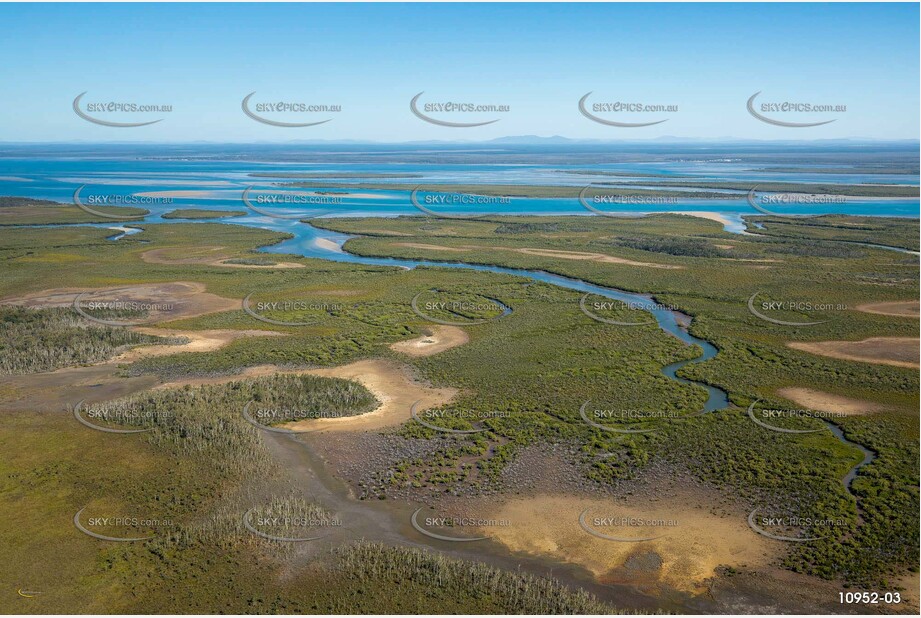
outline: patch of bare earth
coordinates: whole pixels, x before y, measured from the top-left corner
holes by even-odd
[[[464,245],[460,247],[452,247],[419,243],[392,243],[393,245],[438,251],[457,252],[467,252],[473,250],[490,250],[509,251],[529,255],[562,259],[592,261],[596,262],[665,269],[683,269],[684,266],[637,261],[591,252],[580,252],[561,250],[534,248],[521,248],[494,246]]]
[[[915,299],[911,301],[898,301],[871,303],[863,304],[856,307],[856,310],[868,313],[900,317],[921,318],[921,303]]]
[[[401,424],[411,418],[411,408],[417,401],[419,411],[442,405],[453,399],[457,392],[455,388],[435,388],[422,384],[410,376],[408,367],[392,361],[380,359],[361,360],[344,366],[311,370],[307,374],[356,380],[372,392],[381,404],[371,412],[355,416],[307,420],[285,425],[285,428],[299,430],[375,430]]]
[[[919,368],[919,339],[911,337],[873,337],[859,341],[794,342],[788,342],[787,346],[794,349],[832,358],[910,368]]]
[[[272,264],[253,264],[231,263],[224,261],[217,261],[213,262],[208,262],[209,265],[234,268],[255,269],[280,269],[303,268],[304,265],[292,262],[280,262]]]
[[[605,254],[586,252],[576,252],[559,250],[527,248],[513,249],[506,249],[529,255],[564,259],[594,261],[602,263],[608,263],[665,269],[683,269],[683,266],[644,262],[637,261],[611,256]]]
[[[903,603],[908,612],[914,611],[917,614],[919,610],[919,602],[921,586],[921,574],[915,572],[896,578],[896,585],[904,589],[901,595]]]
[[[140,257],[145,263],[171,265],[202,265],[250,269],[279,269],[304,268],[302,264],[291,262],[281,262],[269,265],[263,264],[243,264],[226,262],[233,256],[218,253],[226,248],[222,246],[212,246],[193,249],[172,247],[148,250],[142,253]]]
[[[401,247],[414,248],[437,251],[450,252],[468,252],[470,248],[455,247],[418,243],[400,242],[402,243],[391,243],[392,245]]]
[[[137,345],[130,348],[111,359],[91,366],[62,368],[51,372],[0,377],[0,411],[15,410],[25,410],[41,412],[57,412],[82,400],[93,403],[122,397],[157,387],[160,379],[153,375],[123,377],[119,376],[119,365],[150,357],[171,355],[183,352],[204,352],[215,351],[242,337],[261,336],[281,336],[283,332],[248,330],[243,331],[225,330],[190,331],[141,327],[131,327],[133,331],[155,336],[186,339],[184,343],[171,345],[167,344]]]
[[[482,524],[444,533],[452,536],[487,537],[513,553],[581,566],[590,572],[599,583],[630,588],[665,598],[706,595],[724,565],[739,569],[775,569],[776,560],[788,550],[784,544],[755,534],[747,525],[748,506],[734,496],[700,483],[689,471],[655,460],[635,478],[612,485],[601,484],[586,478],[579,445],[547,444],[527,447],[503,469],[498,490],[481,493],[456,492],[447,487],[427,498],[421,495],[415,500],[430,504],[433,515],[483,520]],[[627,541],[610,540],[603,536],[622,537]]]
[[[133,327],[133,331],[148,335],[171,338],[180,338],[188,340],[184,343],[172,345],[150,345],[136,346],[117,356],[111,361],[121,363],[133,362],[145,358],[164,356],[185,352],[208,352],[215,351],[243,337],[266,336],[284,336],[284,333],[274,331],[217,329],[213,330],[193,331],[138,327]]]
[[[421,384],[410,376],[408,367],[390,360],[378,359],[368,359],[337,367],[313,369],[291,369],[268,364],[250,367],[237,374],[223,376],[173,379],[157,385],[157,389],[223,384],[249,378],[280,374],[293,375],[311,375],[340,378],[357,381],[373,393],[380,403],[376,409],[368,413],[346,417],[311,419],[285,424],[282,428],[299,431],[340,430],[375,430],[401,424],[411,418],[411,406],[419,401],[419,411],[445,404],[456,395],[456,388],[434,388]]]
[[[884,405],[874,402],[847,397],[809,388],[795,387],[787,387],[778,390],[777,394],[807,409],[825,412],[832,414],[857,415],[878,412],[888,409]]]
[[[240,308],[240,301],[226,298],[206,292],[206,286],[199,282],[181,282],[140,284],[105,288],[60,288],[25,294],[15,299],[4,299],[1,303],[33,308],[72,307],[77,297],[83,294],[80,303],[81,307],[93,302],[138,302],[152,307],[144,321],[149,323],[167,321],[198,316]]]
[[[470,340],[465,330],[455,326],[439,325],[426,328],[429,333],[413,339],[394,343],[389,347],[394,351],[416,357],[430,356],[464,344]]]
[[[228,330],[186,331],[137,326],[131,330],[155,336],[182,338],[187,342],[174,345],[162,344],[132,346],[109,360],[89,366],[63,368],[51,372],[2,377],[3,393],[0,409],[56,412],[79,401],[98,402],[129,395],[155,387],[160,380],[155,376],[119,377],[119,365],[148,357],[169,355],[189,351],[214,351],[241,337],[280,335],[271,331],[236,331]],[[176,282],[161,284],[144,284],[101,289],[61,288],[27,294],[15,299],[7,299],[1,302],[33,308],[70,307],[79,294],[88,292],[80,302],[105,301],[135,301],[163,306],[162,310],[152,311],[147,319],[151,321],[165,321],[239,308],[239,301],[207,293],[203,284],[192,282]]]
[[[611,584],[630,584],[649,592],[661,592],[669,589],[697,593],[704,592],[720,565],[758,567],[769,565],[782,551],[781,544],[757,535],[746,525],[745,514],[720,512],[712,508],[710,498],[702,488],[654,496],[631,497],[629,501],[551,494],[512,499],[480,516],[492,521],[504,521],[508,524],[482,526],[478,532],[495,540],[514,552],[544,556],[581,566],[591,571],[599,582]],[[623,542],[601,538],[586,530],[579,522],[584,510],[586,527],[603,535],[630,538],[655,539]]]
[[[227,248],[223,246],[205,246],[196,248],[170,247],[148,250],[140,254],[141,260],[147,263],[172,265],[177,264],[206,264],[212,261],[225,259],[229,259],[231,255],[219,253]]]
[[[378,235],[393,236],[414,236],[410,233],[390,230],[378,229],[370,229],[362,231],[362,233]]]
[[[66,368],[44,373],[0,377],[3,395],[0,399],[0,411],[19,411],[60,413],[82,400],[94,403],[130,395],[154,387],[158,381],[157,376],[122,377],[118,375],[118,365],[112,362],[84,367]]]
[[[717,212],[711,211],[671,211],[671,214],[675,214],[702,218],[717,222],[725,226],[730,224],[730,221],[723,215]]]
[[[336,252],[341,253],[343,252],[341,245],[329,239],[323,238],[318,238],[314,241],[314,245],[322,249]]]

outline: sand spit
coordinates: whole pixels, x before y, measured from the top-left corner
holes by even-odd
[[[717,222],[725,226],[731,224],[727,217],[715,211],[670,211],[670,214],[674,214],[697,217],[706,219]]]
[[[318,248],[339,253],[344,253],[341,245],[329,239],[323,238],[318,238],[313,242]]]

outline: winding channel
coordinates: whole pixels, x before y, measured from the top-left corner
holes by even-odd
[[[689,334],[686,325],[692,321],[689,315],[662,306],[649,296],[597,285],[544,271],[507,268],[499,266],[447,261],[368,257],[346,252],[342,247],[351,236],[319,230],[303,220],[281,221],[261,217],[255,220],[241,221],[216,220],[224,224],[249,226],[292,234],[294,238],[260,248],[260,252],[279,254],[283,253],[332,261],[365,265],[398,267],[409,270],[420,267],[463,269],[516,276],[583,293],[589,293],[625,303],[632,307],[652,313],[660,329],[687,344],[698,346],[703,352],[696,357],[669,364],[661,369],[662,375],[681,384],[698,386],[707,392],[707,399],[700,413],[717,411],[729,407],[728,393],[718,387],[677,376],[677,372],[686,365],[703,362],[715,357],[719,350],[712,343]],[[865,456],[841,480],[850,493],[850,486],[860,469],[873,461],[877,455],[862,445],[848,440],[839,426],[825,420],[826,426],[839,441],[848,446],[859,449]],[[143,230],[126,225],[100,224],[87,224],[91,227],[105,227],[117,232],[107,240],[116,241]],[[915,253],[901,248],[848,242],[906,253]],[[52,224],[26,227],[69,227],[74,224]],[[315,242],[320,237],[331,243],[326,245]],[[157,223],[173,223],[173,221],[158,218]]]
[[[268,253],[288,253],[340,262],[355,263],[365,265],[400,267],[408,270],[420,267],[462,269],[510,275],[545,283],[570,290],[597,295],[627,304],[631,307],[652,313],[660,329],[687,344],[700,347],[702,352],[699,356],[667,365],[660,371],[668,378],[684,384],[696,385],[706,390],[708,397],[702,412],[709,412],[729,407],[728,394],[717,387],[676,376],[681,368],[689,364],[703,362],[716,356],[718,349],[709,342],[691,335],[683,324],[690,324],[691,317],[663,306],[649,296],[628,292],[623,290],[595,285],[585,281],[538,270],[528,270],[462,262],[365,257],[345,252],[341,247],[345,238],[340,236],[337,249],[314,247],[309,252],[298,250],[301,244],[285,242],[259,249]],[[308,223],[300,222],[315,233],[319,231]],[[287,228],[282,230],[291,233],[293,229]]]
[[[661,373],[670,379],[686,385],[694,385],[705,389],[708,396],[701,413],[717,411],[729,407],[728,393],[718,387],[677,376],[677,372],[686,365],[703,362],[715,357],[719,350],[713,344],[690,334],[685,324],[690,324],[691,318],[686,314],[664,307],[649,296],[597,285],[581,280],[537,270],[513,269],[498,266],[445,261],[366,257],[346,252],[342,247],[349,236],[337,235],[336,249],[315,245],[308,251],[300,250],[301,243],[286,241],[279,244],[261,248],[260,251],[270,253],[287,253],[336,261],[369,265],[398,267],[408,269],[419,267],[463,269],[516,276],[584,293],[589,293],[625,303],[632,307],[649,312],[653,315],[659,328],[688,345],[696,345],[703,351],[699,356],[669,364],[661,369]],[[841,482],[850,493],[850,486],[860,469],[874,460],[876,454],[862,445],[848,440],[840,427],[826,420],[825,425],[839,441],[848,446],[859,449],[865,457],[850,469]],[[298,222],[316,235],[320,231],[302,220]],[[283,231],[293,232],[290,227]]]
[[[860,469],[870,463],[876,458],[877,454],[873,451],[858,443],[848,440],[845,436],[843,431],[840,427],[829,421],[823,419],[825,424],[834,436],[844,444],[859,449],[863,455],[862,461],[853,466],[842,480],[842,483],[847,491],[856,499],[851,489],[851,484],[856,477]]]
[[[409,514],[414,506],[388,501],[382,503],[356,500],[346,482],[332,475],[327,464],[311,446],[310,437],[266,434],[266,442],[275,455],[294,476],[301,491],[311,500],[316,500],[346,517],[350,523],[343,532],[353,536],[414,546],[429,546],[469,560],[485,560],[499,567],[514,570],[523,568],[532,572],[553,576],[567,584],[574,585],[626,607],[654,611],[700,612],[711,613],[713,602],[680,594],[670,599],[646,594],[626,584],[599,583],[581,567],[559,563],[547,557],[512,555],[502,546],[490,539],[476,544],[477,548],[465,549],[458,544],[420,537],[411,527]],[[656,303],[652,297],[597,285],[547,272],[459,262],[365,257],[345,252],[342,247],[348,236],[323,232],[302,221],[294,225],[273,221],[267,224],[264,220],[226,223],[293,233],[295,238],[258,249],[267,253],[285,253],[340,262],[411,269],[421,267],[462,269],[510,275],[619,301],[652,314],[659,328],[688,345],[699,346],[701,354],[693,358],[669,364],[661,369],[663,375],[682,384],[700,386],[708,395],[701,414],[724,409],[730,406],[727,392],[707,384],[679,377],[676,373],[686,365],[703,362],[716,357],[718,350],[715,345],[688,333],[691,317]],[[843,443],[861,450],[865,458],[850,470],[842,482],[848,490],[859,469],[873,460],[875,453],[845,438],[841,428],[827,422],[830,431]],[[92,223],[91,227],[106,227],[116,232],[107,238],[115,242],[136,231],[131,227]],[[328,244],[315,242],[320,238],[333,241]],[[69,227],[69,225],[50,225],[40,227]],[[318,543],[335,542],[335,538]]]

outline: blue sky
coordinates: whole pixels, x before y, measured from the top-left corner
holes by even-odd
[[[866,4],[361,4],[75,4],[69,5],[1,4],[0,75],[6,106],[0,117],[0,141],[284,141],[301,139],[414,140],[478,140],[510,135],[562,135],[575,138],[642,139],[669,136],[713,138],[816,139],[851,137],[916,140],[919,135],[919,8],[917,4]],[[85,101],[172,105],[171,113],[96,116],[131,121],[164,118],[159,124],[131,129],[99,126],[78,118],[71,107],[74,96],[87,91]],[[304,128],[280,128],[257,123],[242,113],[241,99],[255,90],[254,102],[284,101],[342,105],[341,113],[262,114],[272,119],[297,122],[334,118],[327,124]],[[449,128],[426,123],[409,112],[409,100],[423,90],[423,102],[455,101],[509,106],[510,112],[486,114],[429,114],[436,118],[464,122],[502,118],[498,123],[476,128]],[[775,126],[756,120],[745,110],[746,99],[759,90],[759,103],[788,101],[848,106],[846,112],[800,114],[764,113],[779,119],[802,122],[837,118],[831,125],[799,129]],[[678,112],[634,114],[600,112],[605,119],[633,122],[669,118],[660,125],[638,128],[610,127],[590,121],[578,113],[577,100],[591,90],[590,103],[619,101],[678,106]]]

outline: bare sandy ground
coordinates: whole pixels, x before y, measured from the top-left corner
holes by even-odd
[[[808,409],[834,414],[857,415],[882,411],[886,409],[884,405],[874,402],[856,399],[812,389],[799,387],[788,387],[777,390],[778,395]]]
[[[227,298],[206,292],[206,286],[199,282],[180,282],[141,284],[104,288],[59,288],[30,293],[14,298],[1,300],[0,304],[10,304],[33,308],[70,307],[79,294],[87,292],[80,303],[119,301],[133,301],[155,305],[145,320],[151,322],[168,321],[235,309],[239,309],[241,301]]]
[[[101,401],[152,388],[173,388],[189,385],[217,384],[276,373],[307,374],[356,380],[370,390],[382,404],[374,411],[360,416],[310,420],[292,424],[291,428],[317,430],[370,430],[397,425],[409,419],[411,406],[419,400],[420,410],[448,403],[456,394],[456,389],[427,387],[411,378],[408,367],[389,360],[371,359],[331,368],[292,370],[270,365],[250,367],[239,374],[209,378],[186,378],[159,383],[154,375],[126,379],[117,377],[118,365],[143,358],[192,351],[200,352],[216,350],[242,337],[282,335],[274,331],[232,330],[186,331],[135,326],[136,331],[153,335],[183,337],[190,341],[182,345],[164,345],[136,346],[108,361],[89,367],[66,368],[47,373],[5,377],[0,383],[0,409],[56,410],[80,400]],[[93,289],[94,297],[169,302],[174,306],[165,320],[239,308],[239,301],[207,293],[203,284],[191,282],[175,282],[166,284],[144,284],[103,290]],[[70,306],[82,289],[52,289],[5,301],[26,306]],[[459,345],[467,335],[449,328],[438,342],[440,347]],[[423,344],[420,348],[426,354],[435,352]],[[337,290],[342,294],[353,294],[353,290]]]
[[[671,214],[675,214],[698,217],[706,219],[720,223],[724,225],[729,225],[732,223],[723,215],[714,211],[670,211]]]
[[[519,248],[496,246],[492,247],[473,245],[465,245],[461,247],[451,247],[418,243],[391,243],[395,246],[399,246],[451,252],[465,252],[473,250],[493,250],[510,251],[528,255],[573,260],[579,260],[665,269],[683,269],[683,266],[637,261],[607,255],[601,253],[532,248]]]
[[[839,359],[910,368],[919,368],[919,339],[911,337],[873,337],[858,341],[795,342],[788,342],[787,347],[815,354]]]
[[[142,253],[140,257],[145,263],[162,264],[204,264],[230,258],[230,255],[219,253],[227,247],[221,246],[201,246],[195,248],[171,247],[149,250]]]
[[[369,229],[362,232],[364,234],[373,234],[393,236],[414,236],[410,233],[390,230],[378,229]]]
[[[125,378],[119,376],[119,365],[152,356],[163,356],[191,351],[211,351],[216,350],[242,337],[282,335],[273,331],[241,330],[187,331],[136,326],[130,328],[135,331],[157,336],[186,338],[189,342],[178,345],[157,344],[132,347],[109,360],[89,366],[64,368],[44,373],[0,377],[0,410],[58,411],[83,399],[91,402],[104,401],[156,387],[160,379],[153,375]],[[239,301],[207,293],[203,284],[192,282],[176,282],[164,284],[147,284],[101,289],[60,288],[33,293],[0,302],[31,307],[56,307],[71,306],[75,297],[83,291],[93,292],[87,299],[106,300],[133,300],[170,303],[172,310],[151,313],[151,318],[157,321],[172,320],[239,308]]]
[[[209,265],[233,268],[254,269],[282,269],[303,268],[304,264],[289,262],[279,262],[270,265],[254,264],[229,263],[225,261],[217,261],[213,262],[208,262]]]
[[[483,526],[478,533],[494,539],[514,552],[545,556],[586,567],[600,582],[633,584],[646,589],[665,587],[697,593],[706,589],[707,579],[713,577],[718,566],[726,565],[749,568],[768,565],[780,552],[783,544],[757,535],[747,526],[744,512],[730,515],[710,512],[708,496],[670,493],[657,498],[632,497],[629,503],[615,500],[558,495],[542,495],[509,501],[488,514],[487,519],[509,521],[508,526]],[[594,526],[593,521],[597,516],[673,522],[672,526]],[[586,522],[591,529],[610,536],[639,537],[661,536],[655,540],[636,542],[619,542],[596,537],[584,530],[579,523],[580,512],[588,508]]]
[[[917,318],[921,317],[921,304],[916,300],[911,300],[907,301],[897,301],[873,303],[863,304],[856,307],[857,310],[868,313],[892,316]]]
[[[470,340],[467,332],[457,326],[437,325],[426,328],[431,333],[413,339],[394,343],[390,346],[392,350],[412,356],[419,357],[430,356],[464,344]]]
[[[82,400],[93,403],[119,398],[152,388],[158,381],[157,376],[119,377],[116,363],[107,363],[83,367],[66,368],[44,373],[9,376],[0,376],[0,412],[11,411],[24,411],[44,413],[60,413]]]
[[[453,388],[435,388],[423,385],[410,377],[406,366],[388,360],[370,359],[355,362],[344,366],[312,370],[305,372],[314,375],[354,380],[365,386],[382,403],[373,412],[357,416],[308,420],[284,425],[285,428],[297,430],[375,430],[401,424],[411,418],[410,409],[415,402],[420,401],[419,410],[440,406],[450,401],[458,392]]]
[[[323,238],[318,238],[313,242],[316,246],[322,249],[342,253],[343,251],[341,246],[335,242],[331,240]]]
[[[448,252],[467,252],[469,251],[474,247],[468,246],[462,248],[420,243],[402,242],[400,243],[390,243],[393,245],[403,247]]]
[[[683,269],[683,266],[663,264],[648,262],[642,262],[611,256],[604,254],[588,252],[576,252],[560,250],[525,248],[516,249],[504,248],[505,250],[509,250],[528,255],[531,255],[564,259],[594,261],[602,263],[608,263],[665,269]]]
[[[122,363],[134,362],[141,359],[146,358],[171,355],[183,352],[212,352],[224,347],[234,341],[243,337],[266,336],[282,336],[286,334],[274,331],[218,329],[214,330],[193,331],[139,327],[135,327],[130,330],[144,334],[163,337],[180,337],[188,340],[187,343],[174,345],[149,345],[137,346],[116,356],[111,362]]]
[[[291,262],[280,262],[272,265],[242,264],[227,263],[226,260],[231,259],[231,255],[213,255],[226,248],[222,246],[200,247],[195,250],[197,255],[182,257],[174,257],[178,253],[189,253],[188,249],[174,247],[148,250],[141,254],[141,258],[145,263],[175,265],[186,265],[191,264],[250,269],[276,269],[303,268],[303,264]]]
[[[296,375],[311,375],[341,378],[359,382],[372,392],[381,404],[369,413],[347,417],[312,419],[285,424],[280,427],[297,431],[340,430],[352,431],[373,430],[399,425],[411,418],[410,409],[415,402],[420,401],[419,411],[448,403],[457,393],[457,389],[428,387],[411,378],[407,367],[393,361],[382,359],[368,359],[337,367],[314,369],[289,369],[271,365],[261,365],[248,368],[237,374],[224,376],[176,379],[156,385],[155,389],[221,384],[238,381],[243,379],[277,374]]]
[[[190,331],[141,327],[131,327],[134,331],[156,336],[186,338],[188,343],[173,345],[158,344],[135,346],[109,360],[91,366],[62,368],[51,372],[11,376],[0,376],[0,411],[11,410],[27,410],[41,412],[51,412],[58,411],[81,400],[96,402],[114,399],[157,387],[160,380],[157,376],[149,375],[125,378],[119,375],[119,365],[154,356],[165,356],[186,352],[203,352],[217,350],[242,337],[259,336],[280,336],[284,334],[273,331],[243,330],[222,330]]]
[[[921,573],[916,572],[895,578],[896,584],[905,589],[901,594],[903,604],[905,608],[916,613],[919,611],[919,602],[921,595],[918,590],[921,590]]]

